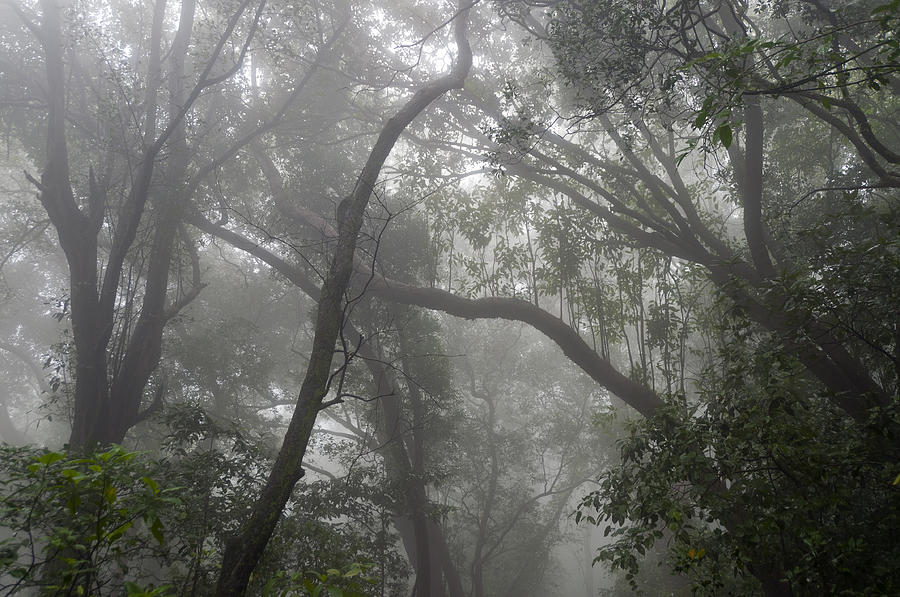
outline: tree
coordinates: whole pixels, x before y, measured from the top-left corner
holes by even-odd
[[[466,354],[453,360],[458,363],[461,390],[466,401],[466,424],[461,430],[458,450],[461,461],[455,479],[443,490],[445,503],[450,507],[448,526],[454,531],[467,568],[472,595],[538,595],[554,591],[554,583],[569,580],[558,576],[553,548],[565,540],[560,531],[561,522],[571,511],[573,497],[608,464],[604,458],[606,431],[595,427],[592,414],[611,406],[608,395],[561,358],[548,358],[545,345],[533,330],[490,321],[460,329],[451,335],[454,354]]]
[[[74,359],[73,425],[69,445],[75,450],[89,445],[121,442],[129,428],[147,416],[141,409],[144,391],[159,362],[164,325],[201,291],[199,259],[194,242],[178,224],[189,197],[206,175],[235,151],[231,148],[191,174],[186,122],[204,90],[220,86],[240,69],[265,4],[238,3],[225,17],[209,45],[197,42],[208,54],[200,60],[195,78],[185,64],[195,25],[196,2],[183,2],[165,66],[162,60],[167,8],[163,0],[153,5],[149,38],[139,37],[135,46],[114,57],[132,79],[127,84],[106,56],[96,56],[96,64],[85,64],[75,51],[78,38],[88,50],[87,40],[111,33],[87,19],[75,21],[76,13],[50,1],[42,2],[39,22],[25,6],[11,5],[34,39],[17,41],[42,53],[46,85],[35,84],[22,72],[23,81],[43,99],[47,117],[46,151],[30,146],[43,169],[40,182],[29,175],[58,237],[69,267],[69,314],[72,324]],[[170,297],[170,271],[175,267],[178,281]],[[139,64],[135,57],[146,51],[149,63]],[[114,98],[125,94],[128,104],[118,107]],[[157,402],[165,390],[157,383]],[[142,89],[143,98],[127,95]],[[72,160],[70,147],[80,149]],[[119,22],[125,27],[133,25],[124,18]],[[177,267],[183,258],[188,267]]]
[[[454,21],[454,32],[458,55],[449,74],[421,87],[384,126],[351,192],[337,208],[338,237],[327,275],[319,295],[314,338],[309,364],[285,438],[266,485],[249,519],[225,549],[222,568],[216,591],[218,595],[244,595],[249,577],[271,535],[294,486],[302,474],[301,464],[309,442],[315,420],[328,392],[334,348],[342,326],[345,311],[344,296],[354,269],[356,244],[365,211],[383,165],[400,135],[413,119],[436,99],[448,91],[462,86],[471,64],[472,57],[466,36],[467,7],[461,5]]]

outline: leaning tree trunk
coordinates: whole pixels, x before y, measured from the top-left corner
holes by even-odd
[[[419,89],[383,128],[358,179],[352,194],[345,198],[338,207],[337,214],[339,238],[320,295],[312,350],[307,370],[283,444],[260,496],[253,508],[250,517],[226,546],[216,592],[219,597],[244,595],[250,578],[272,534],[295,485],[303,474],[301,466],[316,418],[326,395],[335,344],[343,322],[343,297],[354,269],[354,257],[357,239],[367,205],[383,165],[400,135],[413,120],[434,101],[448,91],[462,87],[472,62],[471,50],[466,37],[468,10],[461,1],[460,11],[455,20],[454,30],[458,56],[451,72]]]

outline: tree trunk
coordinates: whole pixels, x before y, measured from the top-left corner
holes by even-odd
[[[69,449],[80,450],[95,444],[121,443],[128,429],[140,420],[139,410],[148,379],[159,363],[163,327],[170,316],[166,311],[169,262],[174,249],[176,227],[185,198],[177,191],[186,174],[187,156],[183,118],[203,87],[199,82],[188,99],[184,99],[184,60],[193,27],[194,0],[184,0],[171,56],[169,121],[164,132],[156,138],[156,92],[160,79],[158,59],[163,0],[158,1],[155,8],[145,129],[153,141],[144,151],[134,173],[132,186],[119,212],[102,281],[98,275],[98,236],[108,212],[105,183],[96,181],[90,170],[86,206],[79,206],[71,184],[66,138],[66,77],[62,49],[61,7],[52,0],[42,0],[42,34],[47,80],[48,129],[47,162],[41,177],[39,197],[58,235],[69,269],[70,304],[75,354],[74,414]],[[111,374],[109,344],[116,324],[115,313],[119,299],[122,268],[135,238],[149,199],[157,155],[168,141],[174,153],[168,178],[176,183],[158,196],[157,225],[152,248],[141,316],[131,335],[124,357]],[[230,36],[236,17],[223,37]],[[216,61],[216,55],[209,58],[208,67]]]

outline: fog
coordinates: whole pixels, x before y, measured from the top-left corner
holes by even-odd
[[[630,595],[900,595],[900,318],[900,151],[897,1],[566,1],[0,0],[0,595],[507,597]]]

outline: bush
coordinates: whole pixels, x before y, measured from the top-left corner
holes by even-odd
[[[167,557],[166,531],[161,520],[161,513],[180,504],[174,488],[164,489],[154,478],[150,466],[136,454],[117,447],[85,456],[72,456],[59,452],[3,446],[0,450],[0,487],[0,521],[7,536],[0,543],[0,591],[6,596],[30,587],[41,587],[45,592],[98,595],[124,591],[130,596],[145,595],[162,596],[168,593],[167,587],[147,588],[140,585],[149,581],[147,572],[132,570],[129,563],[151,560],[164,561]]]

